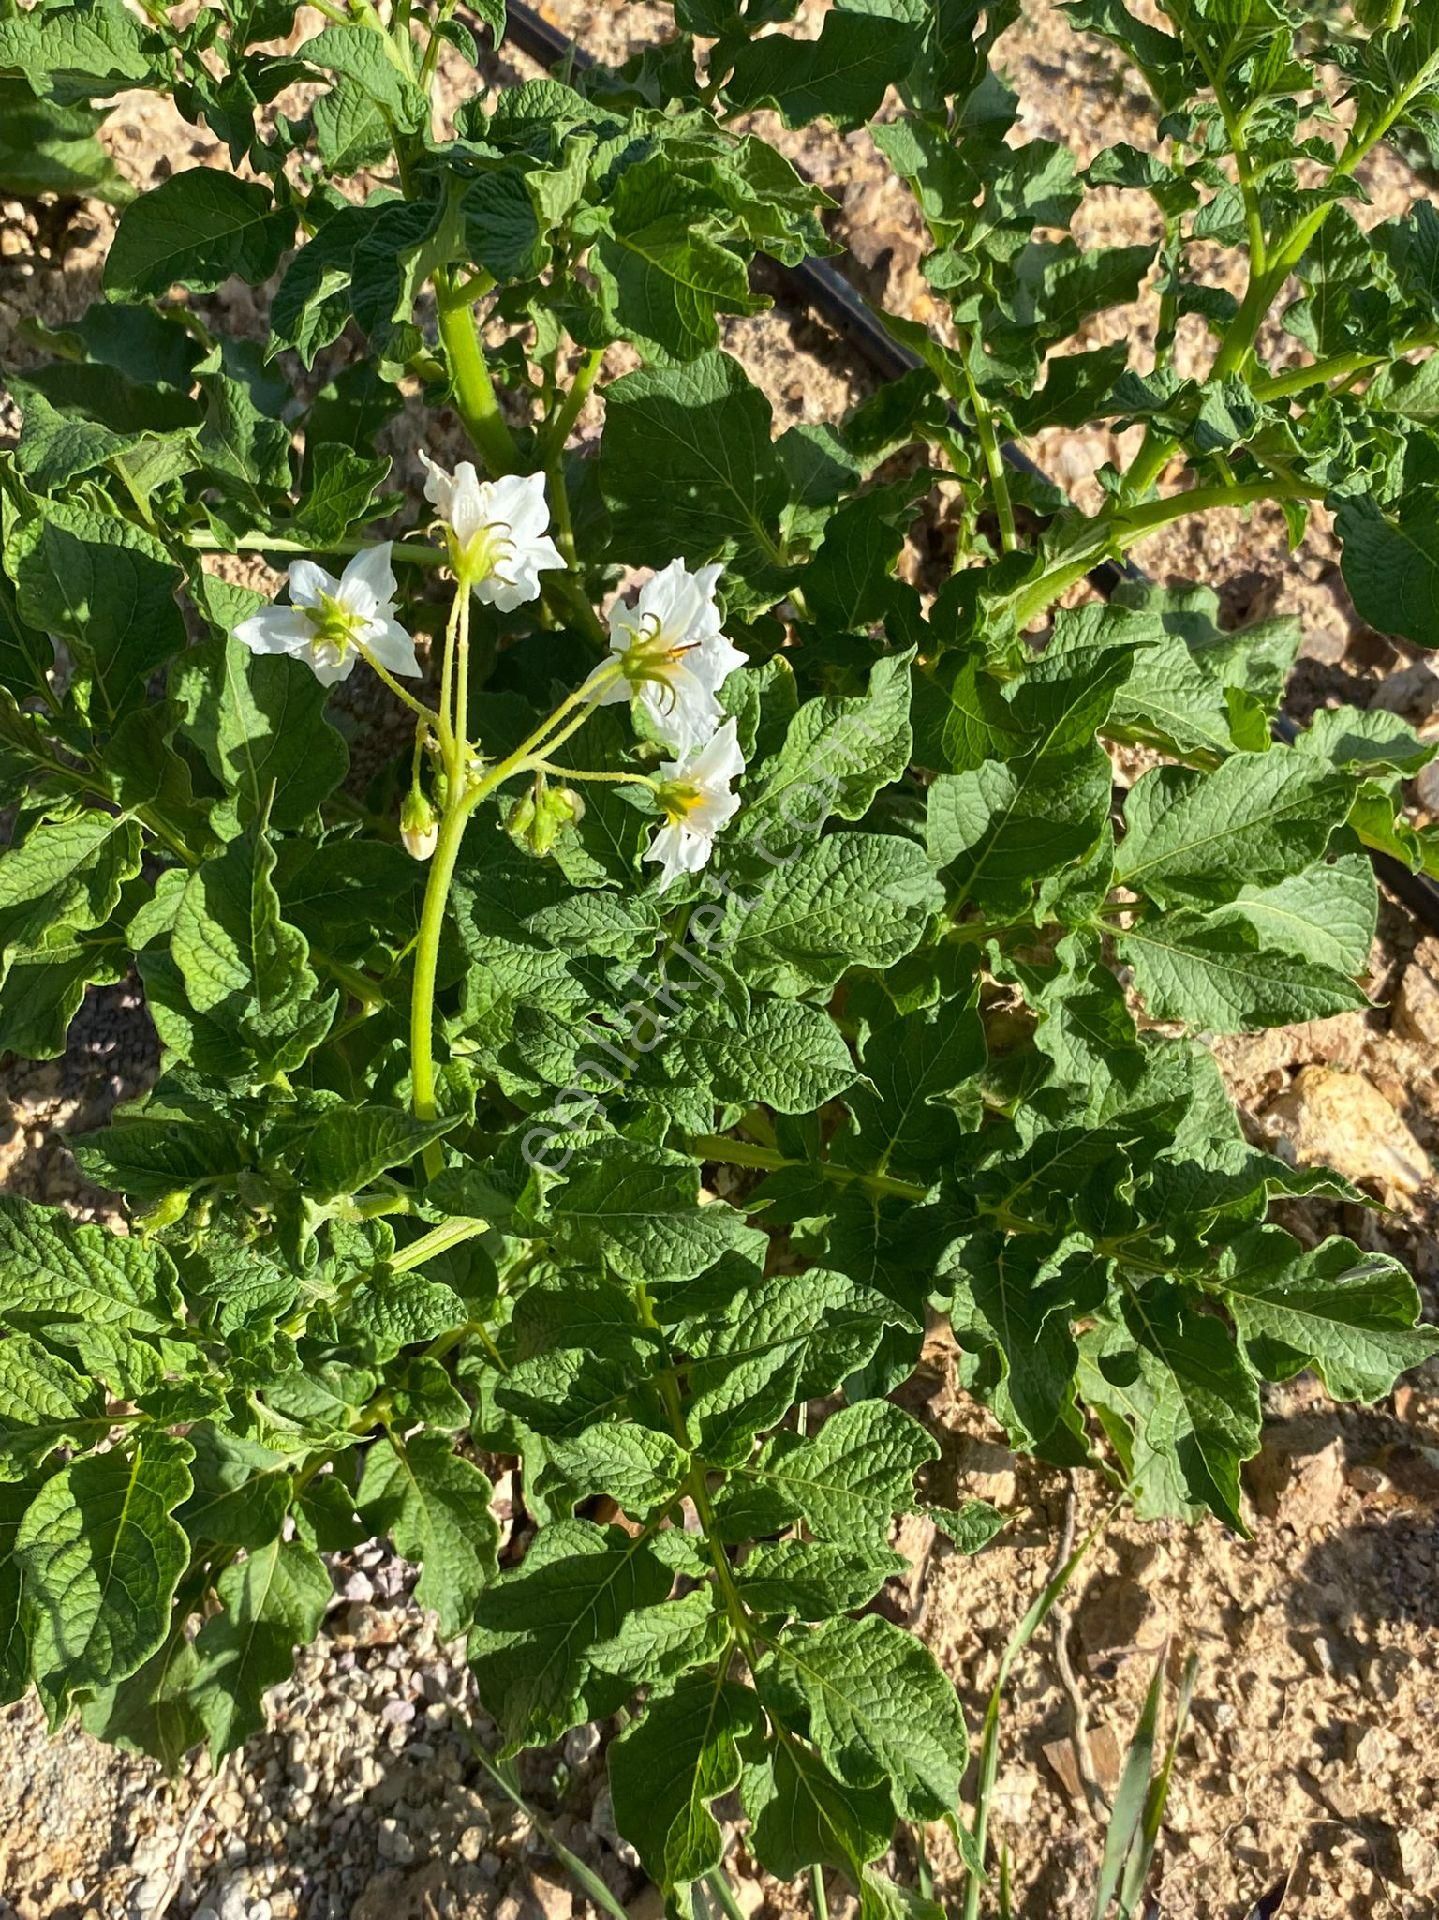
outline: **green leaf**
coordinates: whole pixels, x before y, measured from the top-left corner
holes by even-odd
[[[764,763],[761,780],[735,827],[748,839],[759,839],[770,856],[781,853],[797,840],[814,836],[833,814],[850,821],[863,818],[880,790],[903,776],[913,750],[909,718],[912,651],[878,660],[871,670],[867,694],[856,698],[821,698],[805,702],[793,716],[782,747]]]
[[[590,1651],[613,1638],[634,1609],[655,1605],[669,1594],[673,1575],[647,1542],[582,1520],[564,1519],[543,1528],[519,1568],[502,1574],[479,1598],[470,1652],[483,1706],[501,1723],[507,1751],[560,1736],[572,1725],[610,1713],[629,1695],[629,1682],[595,1668]]]
[[[747,1556],[736,1583],[747,1607],[757,1615],[791,1614],[803,1620],[818,1620],[865,1606],[888,1579],[907,1572],[907,1564],[899,1554],[883,1552],[859,1557],[852,1549],[814,1541],[793,1539],[759,1547]]]
[[[1258,1227],[1229,1244],[1222,1253],[1220,1288],[1250,1359],[1267,1379],[1282,1380],[1306,1367],[1316,1368],[1332,1398],[1373,1402],[1388,1393],[1399,1375],[1439,1351],[1439,1330],[1414,1326],[1420,1311],[1419,1296],[1409,1272],[1394,1258],[1360,1249],[1348,1240],[1334,1236],[1309,1249],[1277,1227]]]
[[[415,132],[426,122],[427,103],[423,92],[405,72],[391,37],[363,20],[344,25],[328,27],[299,46],[294,57],[322,69],[345,77],[402,131]]]
[[[1231,898],[1240,885],[1264,887],[1296,873],[1321,856],[1334,829],[1343,821],[1353,795],[1353,783],[1306,755],[1277,750],[1234,755],[1209,775],[1178,767],[1154,768],[1131,789],[1125,804],[1126,831],[1117,853],[1116,878],[1121,884],[1148,895],[1162,906],[1204,905]]]
[[[1078,620],[1060,627],[1052,644],[1012,687],[1003,719],[1010,738],[998,738],[981,766],[934,781],[929,791],[926,836],[934,864],[951,871],[957,897],[1002,912],[1019,909],[1031,896],[1035,881],[1084,856],[1098,840],[1110,807],[1110,762],[1096,738],[1133,661],[1135,640],[1130,629]]]
[[[657,1605],[642,1606],[627,1615],[614,1639],[598,1644],[589,1655],[595,1667],[626,1680],[631,1687],[657,1687],[674,1680],[690,1668],[711,1664],[725,1654],[733,1639],[733,1626],[713,1586],[707,1583]],[[706,1574],[709,1563],[700,1544],[681,1529],[670,1528],[653,1535],[656,1551],[692,1579]]]
[[[1000,1357],[1000,1379],[992,1395],[997,1412],[1014,1438],[1032,1449],[1043,1444],[1066,1419],[1077,1355],[1069,1320],[1102,1304],[1105,1291],[1103,1264],[1072,1240],[1053,1245],[1044,1237],[985,1231],[969,1237],[951,1249],[943,1272],[955,1282],[950,1314],[956,1332],[995,1347]]]
[[[939,1819],[954,1809],[969,1749],[956,1692],[922,1642],[876,1614],[855,1620],[834,1620],[784,1633],[757,1677],[763,1698],[777,1694],[779,1716],[792,1724],[796,1710],[807,1711],[809,1736],[823,1759],[846,1785],[860,1789],[886,1786],[902,1816],[918,1820]]]
[[[63,103],[109,96],[152,79],[152,64],[144,49],[144,28],[119,0],[79,0],[78,5],[8,9],[0,19],[0,71],[18,72],[40,96]]]
[[[439,1615],[441,1636],[449,1640],[469,1630],[479,1596],[497,1571],[498,1526],[489,1508],[494,1489],[483,1472],[455,1452],[444,1434],[418,1433],[401,1442],[392,1435],[372,1447],[367,1454],[356,1503],[369,1526],[390,1537],[397,1551],[422,1569],[415,1597]]]
[[[668,1694],[653,1702],[610,1749],[608,1764],[617,1826],[634,1843],[648,1872],[661,1887],[680,1886],[696,1880],[720,1863],[724,1851],[720,1827],[709,1807],[739,1783],[740,1743],[761,1730],[761,1715],[753,1690],[727,1681],[721,1668],[685,1675]]]
[[[1222,1321],[1195,1311],[1171,1288],[1155,1284],[1131,1303],[1124,1325],[1105,1321],[1081,1335],[1080,1392],[1099,1414],[1136,1488],[1136,1510],[1145,1518],[1210,1509],[1238,1532],[1245,1532],[1240,1506],[1239,1465],[1258,1450],[1261,1419],[1257,1382]]]
[[[1181,1021],[1216,1032],[1242,1032],[1324,1018],[1368,1005],[1365,994],[1335,968],[1262,945],[1260,934],[1245,919],[1180,911],[1142,922],[1114,936],[1118,957],[1134,969],[1134,982],[1154,1019]]]
[[[551,1460],[578,1500],[606,1494],[630,1517],[643,1520],[672,1502],[689,1469],[689,1455],[669,1435],[630,1423],[605,1422],[587,1426],[573,1437],[551,1439],[548,1449]]]
[[[264,1726],[264,1694],[291,1676],[296,1648],[307,1646],[317,1635],[334,1590],[330,1576],[315,1550],[298,1536],[288,1540],[278,1537],[250,1550],[241,1561],[226,1568],[215,1585],[224,1610],[208,1619],[194,1644],[199,1663],[191,1684],[194,1706],[206,1728],[212,1758],[218,1760]]]
[[[283,920],[272,880],[275,856],[267,836],[258,831],[253,838],[234,842],[219,858],[204,862],[190,874],[177,912],[170,946],[193,1010],[232,1032],[260,1071],[286,1071],[300,1064],[328,1030],[338,1000],[335,994],[321,1001],[303,934]]]
[[[915,50],[910,26],[869,7],[836,7],[825,13],[817,40],[768,35],[740,46],[725,90],[733,105],[747,109],[772,105],[792,128],[823,116],[843,128],[860,126],[874,118],[887,87],[900,82],[914,61]]]
[[[78,1459],[48,1480],[28,1509],[16,1535],[14,1551],[22,1571],[35,1677],[53,1693],[65,1698],[108,1686],[135,1671],[166,1637],[173,1594],[189,1557],[188,1540],[172,1513],[190,1494],[189,1443],[159,1431],[143,1435],[130,1452],[119,1449]]]
[[[804,1003],[755,999],[746,1013],[728,1019],[722,1009],[703,1009],[695,1026],[684,1037],[685,1050],[693,1055],[697,1070],[707,1071],[717,1096],[723,1100],[763,1103],[778,1113],[809,1113],[852,1085],[858,1074],[842,1034],[824,1010]]]
[[[923,850],[913,842],[888,835],[839,831],[804,847],[792,861],[771,871],[746,903],[732,907],[717,944],[742,976],[787,998],[833,987],[852,966],[888,967],[915,948],[943,898]],[[732,938],[726,943],[731,915],[735,924]]]
[[[67,935],[90,931],[107,921],[118,905],[122,886],[140,870],[140,829],[131,821],[94,811],[36,825],[17,846],[0,855],[0,960],[60,945]]]
[[[234,274],[255,285],[272,275],[295,232],[295,213],[276,204],[270,186],[207,167],[195,167],[172,175],[131,203],[123,214],[105,264],[104,285],[109,298],[162,296],[177,282],[195,292],[213,291]]]
[[[229,791],[237,828],[265,813],[273,826],[282,829],[303,825],[344,777],[349,759],[343,741],[323,717],[327,691],[302,663],[280,655],[259,656],[234,640],[205,643],[183,654],[172,676],[172,689],[186,716],[183,729],[199,748],[209,766]]]
[[[552,1199],[555,1243],[569,1258],[582,1262],[603,1259],[620,1278],[640,1284],[661,1280],[687,1280],[711,1266],[725,1251],[746,1246],[754,1237],[741,1215],[722,1203],[699,1205],[699,1167],[689,1158],[623,1139],[596,1142]]]
[[[1401,500],[1391,516],[1367,492],[1346,496],[1337,509],[1334,527],[1343,547],[1341,563],[1344,581],[1362,618],[1381,633],[1404,638],[1424,647],[1439,647],[1439,508],[1432,493],[1413,494]]]
[[[10,198],[31,199],[46,193],[65,198],[87,196],[122,205],[133,192],[95,135],[101,115],[81,106],[68,107],[37,99],[27,84],[12,80],[0,80],[0,191]]]
[[[891,1516],[914,1505],[913,1477],[918,1467],[939,1456],[936,1444],[917,1422],[887,1401],[865,1401],[839,1410],[811,1440],[783,1431],[771,1437],[752,1461],[734,1469],[716,1499],[715,1510],[723,1538],[738,1540],[782,1527],[803,1516],[819,1538],[868,1554],[885,1545]]]
[[[0,1195],[0,1313],[44,1316],[47,1321],[64,1320],[100,1327],[164,1334],[177,1330],[180,1302],[176,1272],[168,1253],[153,1241],[114,1234],[94,1224],[76,1224],[61,1210],[37,1206],[13,1196]]]
[[[865,1882],[865,1866],[888,1849],[895,1828],[895,1809],[884,1786],[858,1790],[836,1779],[812,1750],[793,1738],[774,1747],[765,1762],[751,1769],[745,1780],[745,1806],[752,1820],[751,1843],[760,1862],[780,1879],[794,1879],[810,1865],[825,1864],[841,1868],[858,1884]]]
[[[609,318],[622,334],[675,360],[688,361],[718,346],[718,313],[755,313],[768,303],[750,293],[746,262],[724,242],[718,227],[726,223],[724,205],[676,169],[662,149],[621,174],[607,208],[608,225],[591,251],[590,264],[597,277]]]
[[[19,1460],[23,1467],[43,1461],[57,1446],[77,1443],[77,1429],[83,1446],[104,1436],[104,1396],[97,1384],[29,1335],[12,1331],[0,1344],[0,1457],[8,1466]]]
[[[856,1125],[863,1164],[878,1171],[931,1170],[951,1157],[968,1124],[971,1104],[961,1092],[980,1074],[988,1058],[983,1025],[974,1005],[950,1001],[931,1014],[896,1015],[873,1029],[864,1043],[862,1056],[866,1081],[845,1096]]]
[[[440,1139],[457,1124],[454,1117],[424,1122],[399,1109],[365,1103],[333,1108],[322,1115],[306,1145],[300,1174],[307,1190],[320,1200],[357,1192],[387,1170],[410,1163],[430,1142]]]
[[[859,1286],[845,1275],[814,1269],[802,1273],[779,1273],[734,1287],[724,1266],[681,1296],[686,1316],[673,1331],[677,1344],[689,1354],[690,1419],[697,1427],[704,1456],[717,1462],[745,1456],[754,1433],[777,1423],[791,1404],[828,1393],[871,1358],[886,1322],[899,1316],[885,1296]]]
[[[972,1555],[980,1551],[1001,1532],[1007,1523],[1007,1516],[982,1500],[967,1500],[955,1511],[931,1506],[923,1510],[962,1555]]]
[[[1361,974],[1367,967],[1377,922],[1378,891],[1371,863],[1357,852],[1309,867],[1268,886],[1244,885],[1234,903],[1212,917],[1215,924],[1239,918],[1255,929],[1263,946],[1317,962],[1349,977]]]
[[[6,544],[5,566],[17,583],[20,615],[39,630],[62,635],[71,642],[87,677],[94,681],[100,710],[110,716],[143,700],[147,676],[185,645],[184,623],[175,596],[180,577],[160,541],[120,518],[69,499],[47,503],[43,518],[22,525]]]
[[[662,567],[679,554],[691,566],[725,556],[727,593],[732,577],[762,599],[769,584],[783,578],[783,556],[777,543],[780,515],[788,497],[787,477],[772,441],[770,404],[735,361],[724,354],[706,354],[681,367],[643,370],[623,376],[606,389],[606,422],[599,463],[599,484],[609,510],[615,552],[629,561]]]
[[[35,1060],[54,1058],[64,1053],[71,1024],[91,984],[113,984],[124,978],[124,967],[115,954],[80,944],[57,947],[10,963],[0,998],[0,1051],[10,1050],[24,1058]]]

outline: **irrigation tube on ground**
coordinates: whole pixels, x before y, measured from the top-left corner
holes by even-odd
[[[779,271],[797,299],[810,306],[884,379],[895,379],[921,365],[918,358],[893,338],[846,277],[826,261],[813,260]],[[507,39],[548,71],[568,64],[577,71],[595,67],[596,59],[562,30],[520,0],[509,0]],[[1439,885],[1384,853],[1372,852],[1370,858],[1383,884],[1431,931],[1439,931]],[[1144,578],[1142,572],[1131,564],[1104,561],[1088,574],[1089,582],[1107,599],[1124,578]],[[1048,477],[1021,449],[1009,442],[1002,450],[1010,464],[1044,479]],[[1283,714],[1274,725],[1280,738],[1292,739],[1299,729]]]

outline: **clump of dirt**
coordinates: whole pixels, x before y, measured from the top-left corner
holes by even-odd
[[[1090,1796],[1109,1797],[1154,1664],[1200,1659],[1195,1712],[1180,1752],[1154,1893],[1172,1920],[1334,1920],[1378,1914],[1425,1920],[1439,1910],[1439,1692],[1439,1364],[1431,1363],[1377,1410],[1334,1409],[1308,1378],[1270,1392],[1265,1450],[1246,1472],[1255,1536],[1113,1516],[1070,1597],[1062,1644],[1046,1629],[1018,1664],[1007,1693],[994,1835],[1012,1857],[1016,1912],[1030,1920],[1082,1920],[1103,1838]],[[522,1783],[546,1830],[520,1815],[475,1758],[472,1739],[487,1732],[458,1648],[442,1646],[410,1597],[412,1571],[374,1543],[333,1562],[337,1597],[323,1637],[269,1702],[269,1726],[215,1775],[202,1757],[171,1783],[149,1762],[102,1749],[73,1727],[51,1740],[30,1703],[0,1713],[0,1920],[402,1920],[558,1920],[595,1911],[559,1867],[556,1841],[586,1860],[636,1915],[656,1916],[632,1853],[615,1836],[602,1776],[605,1728],[586,1728],[524,1764]],[[1386,899],[1371,967],[1372,1011],[1217,1044],[1215,1051],[1251,1135],[1282,1154],[1332,1160],[1381,1205],[1286,1208],[1294,1232],[1341,1231],[1402,1258],[1439,1300],[1439,945]],[[991,1498],[1011,1522],[986,1552],[966,1560],[911,1519],[898,1541],[917,1569],[885,1602],[932,1644],[977,1729],[1004,1644],[1052,1568],[1067,1519],[1082,1536],[1105,1512],[1105,1489],[1018,1458],[955,1384],[952,1346],[936,1333],[907,1399],[943,1444],[933,1494]],[[1288,701],[1298,720],[1335,699],[1389,707],[1427,728],[1439,727],[1439,679],[1410,652],[1356,622],[1322,513],[1292,554],[1281,515],[1264,510],[1176,522],[1135,555],[1159,579],[1213,584],[1231,623],[1283,611],[1299,618],[1305,639]],[[111,1199],[83,1183],[59,1136],[95,1125],[154,1078],[157,1052],[133,987],[92,994],[65,1061],[0,1071],[0,1184],[121,1225]],[[1148,138],[1151,122],[1123,61],[1071,32],[1056,5],[1031,0],[1001,59],[1021,98],[1023,135],[1066,138],[1084,162],[1101,145]],[[893,309],[932,319],[916,218],[863,132],[787,131],[762,125],[830,193],[855,277]],[[77,211],[0,206],[0,364],[38,358],[25,324],[63,325],[94,300],[115,215],[89,204]],[[727,326],[725,343],[772,399],[778,426],[837,417],[872,388],[872,376],[823,322],[780,308]],[[122,101],[105,135],[127,177],[145,187],[180,165],[226,165],[224,151],[157,101]],[[555,2],[546,11],[605,60],[669,28],[667,8]],[[457,421],[425,416],[415,395],[385,431],[397,481],[420,511],[416,443],[451,461],[465,452]],[[1101,431],[1041,438],[1036,457],[1082,502],[1098,498],[1093,474],[1133,442]],[[1147,200],[1105,192],[1081,210],[1091,245],[1153,237]],[[806,1898],[753,1876],[738,1834],[730,1863],[747,1913],[798,1913]],[[1142,366],[1156,311],[1144,300],[1093,321],[1076,347],[1127,337]],[[1366,221],[1400,212],[1416,189],[1399,161],[1384,155],[1368,169]],[[261,338],[264,301],[234,285],[206,301],[216,326]],[[958,1862],[939,1829],[925,1836],[940,1898],[953,1907]],[[442,111],[475,89],[474,75],[446,53]],[[1180,341],[1183,366],[1198,363],[1203,343],[1193,328]],[[1438,782],[1417,794],[1420,819],[1439,813]],[[823,6],[803,0],[798,30],[816,32]],[[582,441],[596,434],[602,400],[581,421]],[[302,11],[297,37],[316,31],[321,16]],[[854,1909],[834,1882],[835,1920]]]

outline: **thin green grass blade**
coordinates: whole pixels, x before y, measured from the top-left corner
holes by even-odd
[[[466,1730],[465,1736],[476,1759],[484,1770],[514,1804],[529,1818],[549,1849],[591,1901],[616,1920],[629,1920],[626,1910],[608,1886],[590,1867],[559,1840],[544,1817],[524,1797],[506,1763],[497,1761],[486,1752],[476,1736]]]
[[[1120,1890],[1119,1903],[1120,1920],[1127,1920],[1139,1905],[1157,1846],[1179,1743],[1186,1725],[1198,1672],[1198,1657],[1192,1654],[1186,1659],[1176,1695],[1174,1724],[1159,1771],[1152,1782],[1147,1796],[1139,1838],[1127,1862]]]
[[[1152,1771],[1160,1707],[1164,1690],[1164,1653],[1160,1653],[1129,1748],[1109,1822],[1092,1911],[1093,1920],[1104,1920],[1116,1895],[1131,1852],[1141,1832]]]

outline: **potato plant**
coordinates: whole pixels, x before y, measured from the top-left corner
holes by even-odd
[[[1125,581],[1107,604],[1069,591],[1167,521],[1209,509],[1278,501],[1297,539],[1316,504],[1332,514],[1354,603],[1376,628],[1425,645],[1439,625],[1439,214],[1365,225],[1364,164],[1386,139],[1439,156],[1439,0],[1365,0],[1337,19],[1294,0],[1159,0],[1160,27],[1111,0],[1073,0],[1074,30],[1113,43],[1153,99],[1153,140],[1092,159],[1020,133],[997,42],[1018,0],[841,0],[804,39],[793,0],[676,0],[676,32],[623,67],[497,89],[479,71],[504,5],[327,4],[304,39],[289,0],[0,2],[5,191],[98,191],[123,204],[96,305],[43,335],[50,359],[6,376],[23,425],[0,466],[0,762],[14,823],[0,866],[0,1048],[56,1056],[90,986],[137,980],[163,1056],[153,1089],[72,1147],[87,1178],[124,1196],[128,1233],[0,1198],[0,1689],[167,1760],[244,1741],[332,1595],[324,1556],[380,1534],[422,1569],[417,1594],[468,1652],[507,1753],[624,1712],[608,1761],[617,1822],[678,1914],[722,1857],[715,1801],[738,1792],[752,1856],[778,1877],[835,1868],[871,1915],[938,1911],[881,1870],[899,1823],[956,1822],[967,1737],[952,1678],[870,1602],[898,1572],[893,1517],[918,1508],[971,1551],[999,1518],[933,1477],[937,1441],[899,1402],[929,1315],[948,1316],[963,1384],[1031,1455],[1106,1475],[1146,1515],[1213,1515],[1242,1529],[1239,1466],[1259,1445],[1262,1383],[1314,1368],[1334,1397],[1371,1401],[1438,1346],[1396,1261],[1269,1222],[1274,1196],[1362,1198],[1335,1175],[1283,1164],[1244,1137],[1204,1038],[1359,1009],[1377,909],[1371,849],[1435,872],[1439,849],[1404,818],[1404,783],[1435,751],[1391,713],[1330,710],[1283,744],[1270,733],[1299,634],[1283,619],[1227,630],[1214,593]],[[756,110],[872,132],[923,214],[934,319],[885,318],[922,364],[840,419],[775,431],[769,401],[722,345],[725,319],[761,309],[750,268],[827,253],[826,198],[752,128]],[[229,151],[129,195],[93,138],[109,101],[155,90]],[[1089,514],[1004,457],[1005,441],[1096,422],[1141,424],[1143,441]],[[1095,188],[1149,197],[1156,243],[1088,251],[1067,228]],[[898,566],[912,527],[940,501],[956,540],[953,572],[920,590]],[[1155,338],[1073,351],[1077,329],[1154,286]],[[483,1460],[517,1461],[527,1523],[501,1567]],[[209,295],[236,277],[266,291],[266,337],[219,333]],[[440,61],[475,68],[451,126],[431,101]],[[426,429],[424,408],[459,416],[467,452]],[[1175,366],[1180,336],[1207,342],[1195,375]],[[1112,747],[1146,769],[1116,796]]]

